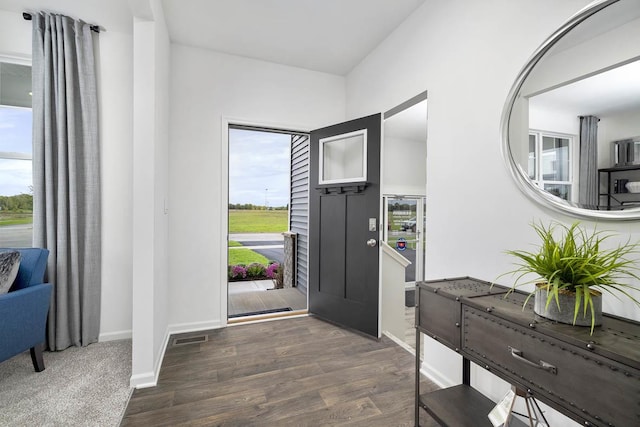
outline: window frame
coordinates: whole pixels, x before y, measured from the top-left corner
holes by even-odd
[[[30,57],[4,54],[0,53],[0,63],[7,63],[21,65],[30,67],[32,70],[32,61]],[[33,161],[32,154],[25,153],[19,152],[14,152],[0,151],[0,159],[28,160]],[[9,105],[5,105],[0,103],[0,107],[17,108],[21,109],[25,109],[29,107]],[[33,111],[33,107],[30,107],[29,109]]]
[[[31,165],[31,185],[30,183],[31,192],[33,192],[33,151],[29,152],[0,151],[0,160],[18,160],[29,161]],[[12,55],[8,55],[0,53],[0,63],[21,65],[29,67],[33,71],[31,58]],[[33,115],[33,104],[29,107],[13,105],[0,104],[0,107],[11,109],[30,110]],[[33,129],[30,130],[32,140]],[[27,247],[31,245],[31,241],[27,243]],[[32,216],[33,218],[33,211]]]
[[[567,200],[571,202],[578,202],[578,195],[576,189],[579,188],[578,175],[576,172],[578,169],[579,153],[578,140],[577,135],[569,134],[558,132],[535,129],[529,129],[528,136],[534,136],[535,140],[534,154],[535,154],[534,168],[535,170],[534,177],[529,176],[534,185],[545,191],[545,184],[550,185],[565,185],[569,186],[570,196]],[[568,180],[544,180],[542,164],[542,155],[543,151],[542,146],[544,137],[568,140],[569,148],[568,152],[569,156],[568,165]]]

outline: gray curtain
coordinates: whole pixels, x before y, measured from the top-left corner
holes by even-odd
[[[597,133],[599,118],[592,116],[580,116],[580,144],[579,167],[579,203],[583,206],[591,208],[596,208],[599,203],[598,173],[597,169],[598,159],[598,146]]]
[[[88,24],[60,15],[38,13],[33,15],[33,50],[32,67],[34,202],[34,246],[50,249],[46,279],[54,285],[49,315],[47,337],[49,350],[62,350],[70,346],[84,346],[97,341],[99,332],[101,284],[100,185],[97,96],[92,33]]]

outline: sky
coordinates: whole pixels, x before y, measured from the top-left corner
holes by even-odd
[[[27,108],[10,107],[0,106],[0,152],[19,153],[25,153],[31,155],[32,151],[31,131],[32,117],[32,110]],[[0,195],[8,196],[25,193],[27,194],[31,192],[29,187],[32,185],[32,164],[30,160],[0,159]]]
[[[229,129],[229,203],[238,204],[250,204],[262,206],[275,207],[285,206],[289,203],[290,145],[291,136],[287,134],[236,129]]]

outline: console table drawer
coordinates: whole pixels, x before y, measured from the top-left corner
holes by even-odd
[[[424,333],[452,349],[458,352],[461,344],[460,326],[461,322],[461,300],[498,294],[503,296],[508,289],[497,285],[492,287],[490,283],[470,277],[460,277],[442,280],[418,282],[416,288],[418,300],[416,317],[417,327]]]
[[[584,420],[596,425],[611,426],[640,426],[640,371],[589,351],[569,344],[485,312],[463,305],[462,322],[462,352],[480,364],[498,372],[529,389],[538,397],[554,406],[566,408]]]

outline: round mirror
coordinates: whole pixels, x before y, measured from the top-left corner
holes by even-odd
[[[583,218],[622,220],[640,220],[640,42],[640,0],[598,0],[577,13],[539,47],[517,77],[506,101],[501,124],[504,158],[519,187],[532,199],[556,210]]]

